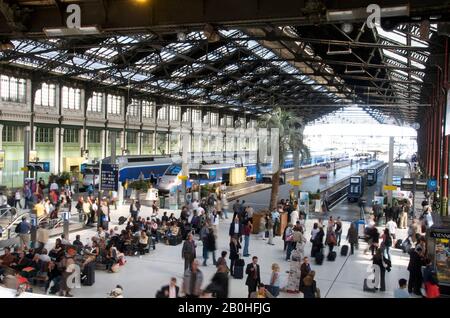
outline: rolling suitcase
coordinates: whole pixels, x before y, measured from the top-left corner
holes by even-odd
[[[400,239],[398,239],[395,244],[395,248],[398,249],[402,249],[402,245],[403,241]]]
[[[368,292],[370,292],[375,293],[376,291],[376,289],[374,288],[369,288],[367,283],[367,279],[364,279],[363,290],[363,291]]]
[[[316,265],[322,265],[324,259],[324,255],[322,251],[318,251],[317,253],[316,251],[315,257],[315,261]]]
[[[341,248],[340,252],[341,256],[347,256],[349,250],[349,246],[347,245],[343,245]]]
[[[235,261],[234,271],[233,273],[233,277],[237,279],[243,279],[244,275],[244,270],[245,262],[243,259],[239,259]]]
[[[337,252],[334,251],[330,252],[327,256],[327,260],[330,261],[335,261],[336,257],[336,253]]]
[[[412,247],[411,241],[410,241],[408,237],[404,242],[402,242],[401,248],[403,252],[403,253],[407,253]]]
[[[82,277],[82,284],[86,286],[92,286],[95,282],[95,262],[91,262],[87,264],[86,263]]]

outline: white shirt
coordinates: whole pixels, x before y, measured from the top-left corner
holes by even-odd
[[[15,195],[15,199],[18,200],[22,199],[21,198],[21,193],[18,191],[16,191]]]
[[[169,285],[169,298],[176,298],[176,287],[174,286]]]
[[[293,210],[295,211],[292,211],[290,218],[290,223],[294,225],[295,225],[299,217],[299,212],[297,210]]]
[[[39,257],[39,259],[43,262],[50,262],[51,260],[49,256],[45,254],[41,254]]]
[[[58,188],[59,188],[57,183],[53,182],[50,186],[50,190],[58,190]]]
[[[239,223],[234,223],[234,233],[240,234],[239,233]]]
[[[395,234],[396,232],[397,226],[396,222],[392,221],[394,220],[389,220],[391,221],[388,221],[386,225],[388,229],[390,234]]]
[[[202,207],[198,207],[197,209],[198,213],[198,215],[201,215],[205,213],[205,211]]]
[[[210,220],[211,218],[211,221],[212,225],[219,226],[219,216],[217,215],[214,216],[212,213]]]
[[[61,239],[61,243],[64,245],[70,245],[70,242],[66,239]]]

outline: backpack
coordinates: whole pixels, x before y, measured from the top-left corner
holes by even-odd
[[[20,227],[21,223],[19,223],[15,228],[15,233],[20,233]]]

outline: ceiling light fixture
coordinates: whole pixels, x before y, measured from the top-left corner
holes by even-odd
[[[349,23],[343,23],[341,26],[341,30],[346,33],[348,34],[352,32],[353,30],[353,24]]]
[[[183,32],[179,32],[178,31],[177,36],[178,41],[185,41],[186,39],[186,34]]]
[[[366,10],[368,9],[364,7],[365,8],[358,8],[347,10],[328,10],[326,13],[327,21],[331,22],[346,21],[350,21],[365,20],[369,15]],[[403,6],[387,7],[381,8],[381,18],[388,17],[409,16],[410,12],[409,4]]]
[[[100,29],[96,26],[85,26],[87,27],[73,28],[44,28],[43,31],[46,35],[48,37],[63,37],[67,36],[88,35],[96,35],[101,33]]]
[[[346,50],[341,50],[331,51],[330,46],[329,44],[328,48],[327,55],[348,55],[352,53],[352,49],[350,48],[349,48]]]
[[[344,73],[347,74],[360,74],[365,73],[365,70],[361,68],[362,69],[357,69],[349,70],[347,66]]]

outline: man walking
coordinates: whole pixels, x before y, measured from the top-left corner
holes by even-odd
[[[239,217],[236,215],[234,218],[234,222],[230,224],[229,233],[230,238],[234,237],[240,241],[243,233],[243,227],[239,220]]]
[[[183,283],[182,288],[183,292],[187,298],[198,298],[201,294],[201,288],[203,281],[203,274],[199,268],[199,264],[197,260],[193,260],[190,265],[190,268],[186,269],[184,275]]]
[[[239,215],[240,211],[240,206],[241,208],[240,202],[239,200],[235,200],[237,201],[233,204],[232,208],[234,213],[233,215],[233,219],[235,219],[236,216]]]
[[[18,227],[18,231],[20,239],[20,243],[23,249],[26,250],[28,249],[30,240],[30,236],[31,226],[29,222],[27,222],[25,215],[23,218],[22,216],[22,221],[17,225]]]
[[[182,257],[184,260],[184,270],[185,270],[189,268],[196,257],[196,245],[193,239],[193,237],[192,233],[189,233],[187,238],[183,245],[182,250]]]
[[[248,285],[248,297],[250,298],[251,294],[256,291],[257,287],[261,282],[260,273],[260,267],[257,263],[258,261],[258,257],[254,256],[252,259],[252,263],[248,264],[246,270],[247,277],[246,282],[247,287]]]

